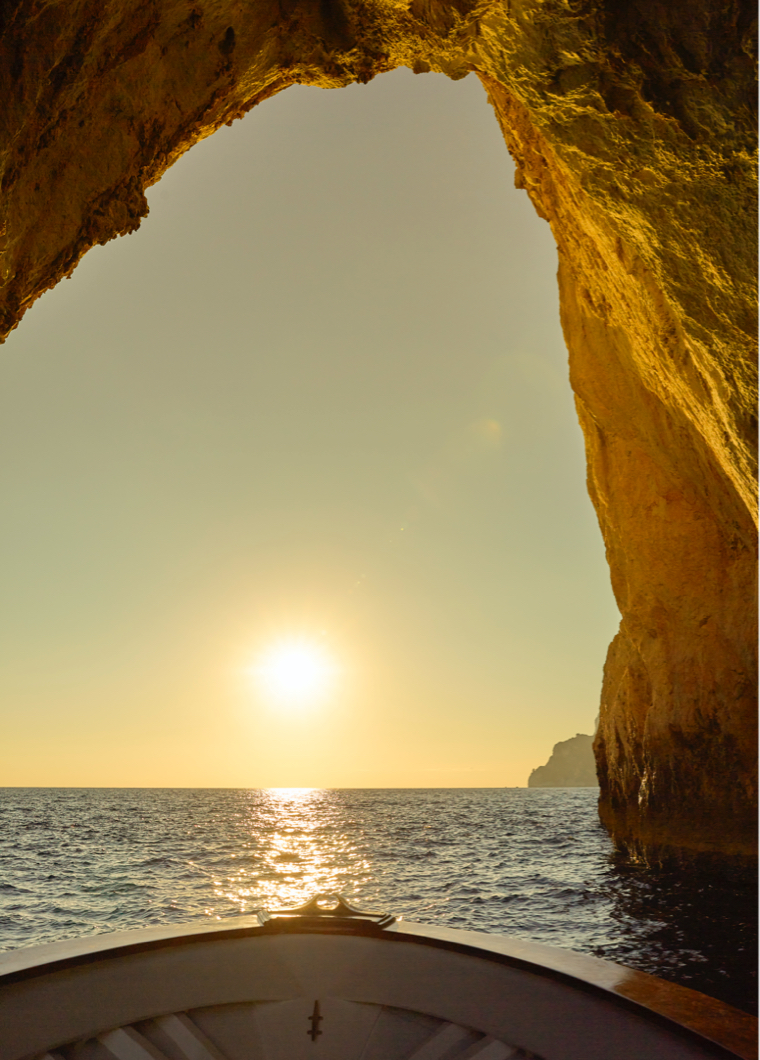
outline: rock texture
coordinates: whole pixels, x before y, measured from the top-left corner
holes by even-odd
[[[592,735],[577,734],[572,738],[555,744],[551,755],[546,765],[538,767],[531,772],[527,786],[533,788],[598,787]]]
[[[7,334],[39,294],[70,273],[88,247],[134,230],[147,211],[144,190],[198,140],[295,82],[335,88],[400,66],[480,77],[517,165],[517,181],[552,227],[558,245],[561,309],[580,421],[587,441],[589,488],[603,532],[623,623],[607,657],[597,743],[602,819],[621,843],[652,851],[661,845],[742,853],[754,846],[755,766],[755,331],[754,8],[737,0],[392,0],[6,0],[0,8],[0,174],[0,334]]]

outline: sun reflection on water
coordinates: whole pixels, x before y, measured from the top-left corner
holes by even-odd
[[[272,909],[298,906],[317,893],[353,893],[372,878],[370,865],[357,843],[357,833],[352,831],[353,822],[342,814],[324,790],[308,788],[276,788],[257,792],[255,802],[249,806],[248,834],[238,850],[229,854],[229,860],[237,863],[229,872],[214,874],[213,895],[222,902],[234,904],[242,914],[261,907]]]
[[[0,950],[111,931],[225,918],[260,908],[295,907],[318,892],[343,893],[359,908],[386,911],[413,921],[510,934],[605,957],[672,979],[754,1012],[757,962],[751,945],[756,916],[755,880],[748,871],[684,877],[673,870],[653,872],[619,857],[599,824],[594,789],[318,790],[175,789],[5,789],[0,807]]]

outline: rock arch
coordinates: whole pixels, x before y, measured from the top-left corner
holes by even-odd
[[[597,748],[603,822],[627,845],[748,853],[754,843],[755,771],[755,287],[753,10],[742,0],[629,0],[166,0],[7,0],[0,16],[0,97],[4,102],[0,164],[0,336],[6,336],[36,297],[70,273],[87,248],[136,229],[147,210],[144,192],[190,146],[294,82],[337,88],[403,65],[459,78],[472,71],[481,79],[517,165],[517,182],[551,226],[558,245],[561,310],[578,412],[586,439],[589,489],[598,513],[623,621],[606,660]]]

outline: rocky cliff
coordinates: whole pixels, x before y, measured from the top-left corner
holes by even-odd
[[[537,767],[529,775],[527,787],[532,788],[598,787],[592,735],[577,734],[572,738],[555,744],[550,757],[546,765]]]
[[[664,846],[746,853],[753,848],[755,809],[755,333],[754,7],[737,0],[308,0],[8,0],[0,8],[0,211],[0,335],[9,333],[38,295],[70,273],[89,247],[134,230],[147,211],[144,191],[191,145],[295,82],[335,88],[402,65],[459,78],[473,70],[480,78],[517,164],[517,182],[552,227],[558,246],[561,309],[579,418],[586,438],[589,489],[598,514],[623,621],[606,662],[596,754],[601,782],[601,817],[621,843],[650,850]]]

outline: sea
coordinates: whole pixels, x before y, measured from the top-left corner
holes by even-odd
[[[374,790],[270,789],[0,789],[0,950],[150,925],[219,920],[256,910],[294,907],[315,894],[344,894],[358,907],[418,922],[511,935],[606,958],[697,989],[754,1014],[757,1010],[756,896],[752,874],[742,868],[655,869],[617,853],[597,818],[597,789],[436,789]]]

